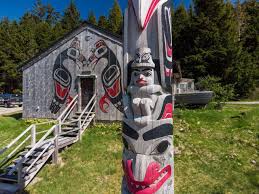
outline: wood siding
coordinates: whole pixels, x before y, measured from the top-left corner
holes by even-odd
[[[24,104],[23,109],[23,118],[57,118],[61,112],[65,109],[68,101],[78,94],[79,88],[80,77],[89,76],[96,76],[96,90],[97,94],[96,115],[96,120],[121,120],[122,116],[121,112],[116,109],[112,102],[109,102],[109,107],[106,103],[104,107],[107,113],[100,109],[100,105],[102,97],[105,96],[105,90],[103,85],[102,76],[105,67],[113,64],[109,64],[112,57],[116,56],[116,62],[122,71],[123,67],[123,53],[122,42],[117,39],[110,36],[110,35],[93,28],[86,26],[76,31],[77,33],[62,41],[53,46],[54,50],[48,53],[43,53],[41,57],[36,58],[36,61],[29,65],[25,65],[23,69],[23,100]],[[50,108],[56,93],[55,87],[54,72],[57,68],[62,69],[71,75],[71,82],[69,87],[60,89],[64,92],[69,91],[65,101],[60,104],[60,108],[56,114],[52,112]],[[96,43],[99,41],[107,46],[109,54],[105,57],[98,58],[97,63],[90,64],[91,60],[88,59],[94,55],[98,55],[96,49]],[[69,48],[77,48],[78,44],[81,56],[80,60],[84,57],[86,59],[82,61],[72,61],[68,56],[67,59],[63,59],[66,54],[65,50]],[[57,61],[61,64],[57,67]],[[124,73],[120,72],[120,77]],[[65,55],[61,55],[62,51]],[[121,87],[122,90],[122,83],[120,83]],[[95,50],[97,53],[93,54]],[[59,60],[58,57],[63,58]]]

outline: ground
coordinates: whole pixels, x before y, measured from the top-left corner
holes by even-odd
[[[197,109],[195,110],[181,109],[176,109],[175,114],[174,143],[177,148],[178,155],[175,156],[175,194],[253,194],[258,193],[259,185],[258,161],[259,119],[259,105],[227,105],[221,110]],[[120,186],[122,173],[121,166],[121,155],[122,149],[120,124],[117,123],[113,124],[99,124],[88,129],[84,135],[82,141],[72,146],[61,153],[62,162],[57,166],[47,164],[38,175],[37,183],[30,185],[27,189],[28,193],[37,194],[51,193],[55,194],[64,193],[115,194],[120,193]],[[15,134],[22,130],[28,123],[11,117],[0,117],[0,135],[5,141],[0,141],[0,146],[5,144],[13,138]]]

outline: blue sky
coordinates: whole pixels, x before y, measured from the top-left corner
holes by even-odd
[[[34,4],[36,0],[1,0],[0,11],[0,19],[4,18],[2,17],[7,17],[12,20],[17,20],[26,12],[32,10]],[[74,0],[79,10],[80,10],[81,16],[84,19],[86,19],[90,10],[94,11],[94,12],[98,18],[101,15],[108,15],[109,9],[112,7],[114,0]],[[61,13],[68,5],[70,1],[71,0],[42,0],[43,4],[49,3],[58,11]],[[173,0],[176,8],[180,3],[184,3],[186,7],[189,7],[191,0]],[[122,10],[124,10],[127,5],[127,0],[119,0]]]
[[[0,19],[4,18],[2,17],[7,17],[12,20],[16,20],[20,18],[25,12],[32,10],[34,4],[36,0],[1,0],[0,11]],[[84,19],[86,19],[90,10],[93,10],[97,17],[101,15],[107,15],[109,11],[113,4],[113,0],[74,0],[79,10],[80,10],[81,16]],[[71,0],[42,0],[43,4],[50,3],[57,11],[61,12],[67,7],[70,1]],[[174,2],[177,6],[180,2],[184,2],[186,6],[188,6],[191,0],[174,0]],[[124,10],[127,5],[127,0],[119,0],[122,9]]]

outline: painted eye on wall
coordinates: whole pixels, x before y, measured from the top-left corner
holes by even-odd
[[[163,140],[165,141],[160,142],[155,149],[151,154],[155,155],[156,154],[163,154],[168,148],[170,144],[167,140]]]

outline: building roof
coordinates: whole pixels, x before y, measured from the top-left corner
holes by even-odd
[[[121,44],[122,44],[122,36],[120,36],[109,31],[92,24],[86,21],[84,21],[81,25],[68,33],[63,37],[56,41],[52,44],[46,49],[38,53],[32,58],[30,59],[20,66],[20,70],[23,71],[31,66],[36,63],[43,58],[47,56],[52,52],[70,40],[75,36],[82,32],[88,28],[90,28],[97,31],[102,33],[107,36],[112,38],[114,40]]]

